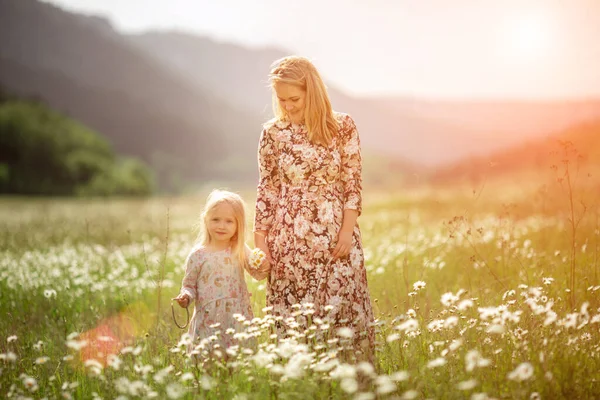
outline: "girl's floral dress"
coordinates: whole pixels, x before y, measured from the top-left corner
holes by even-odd
[[[244,267],[246,267],[249,273],[258,280],[263,279],[266,274],[261,276],[258,272],[240,264],[236,258],[232,256],[230,249],[211,252],[202,247],[197,247],[189,254],[186,264],[186,269],[182,284],[181,293],[187,294],[195,303],[195,310],[189,326],[189,333],[192,339],[192,343],[188,348],[189,353],[200,341],[218,333],[216,341],[210,340],[205,341],[205,348],[209,343],[213,349],[217,343],[224,350],[235,343],[234,335],[232,331],[241,332],[244,327],[233,315],[238,314],[249,320],[253,319],[250,297],[244,278]]]
[[[367,282],[360,231],[358,225],[354,227],[351,252],[348,257],[333,261],[331,255],[336,244],[345,209],[361,211],[361,160],[359,136],[353,119],[347,114],[335,113],[340,130],[329,147],[311,143],[308,139],[306,127],[286,121],[271,121],[266,124],[261,135],[258,152],[260,178],[258,186],[254,229],[268,231],[266,240],[273,260],[267,287],[267,305],[272,306],[274,314],[287,317],[295,311],[292,306],[297,303],[314,303],[316,316],[323,318],[327,317],[334,326],[348,326],[354,328],[355,339],[367,340],[372,347],[374,340],[374,333],[370,323],[374,320]]]

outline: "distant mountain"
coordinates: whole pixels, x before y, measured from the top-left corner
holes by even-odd
[[[578,162],[584,163],[596,171],[600,171],[600,117],[596,120],[577,125],[543,138],[533,139],[513,147],[484,156],[474,157],[439,169],[432,177],[433,181],[439,183],[454,183],[458,181],[477,181],[502,177],[517,177],[523,174],[542,173],[549,172],[554,164],[562,171],[563,160],[570,160],[573,166]]]
[[[481,154],[507,147],[529,138],[543,137],[553,131],[600,116],[600,101],[560,103],[556,102],[465,102],[433,101],[397,98],[358,98],[349,96],[331,86],[329,92],[335,109],[349,113],[356,119],[364,146],[369,149],[418,164],[434,166],[459,160],[466,156]],[[275,60],[286,55],[284,51],[270,48],[252,49],[179,32],[151,32],[130,36],[131,41],[150,56],[181,73],[198,87],[211,91],[229,102],[259,113],[265,118],[271,115],[271,99],[267,79],[270,64]]]
[[[83,16],[65,11],[53,5],[32,0],[0,0],[0,84],[19,95],[37,97],[108,138],[117,152],[141,157],[158,171],[162,187],[178,187],[177,182],[216,179],[256,181],[256,148],[261,125],[271,114],[271,96],[266,77],[271,63],[288,52],[271,48],[247,48],[178,32],[151,32],[140,35],[123,35],[115,31],[106,18]],[[350,113],[356,119],[366,156],[378,162],[366,163],[381,169],[366,171],[368,176],[420,173],[419,166],[438,166],[468,157],[492,152],[532,138],[542,137],[556,128],[583,122],[600,112],[599,102],[562,104],[488,103],[457,103],[388,98],[356,98],[329,87],[334,109]]]
[[[194,179],[231,177],[231,172],[214,170],[224,158],[230,156],[238,147],[230,132],[235,132],[239,137],[250,136],[254,142],[262,119],[235,107],[208,92],[199,90],[180,76],[154,61],[113,30],[107,21],[97,17],[88,17],[66,12],[52,5],[31,0],[0,0],[0,83],[18,95],[41,97],[52,107],[64,112],[107,137],[114,145],[116,151],[140,156],[155,167],[183,179]],[[247,171],[246,178],[256,173]]]

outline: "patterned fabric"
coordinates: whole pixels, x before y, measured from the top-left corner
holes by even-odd
[[[351,252],[348,257],[333,261],[331,256],[342,223],[344,210],[351,209],[361,213],[361,160],[359,136],[354,122],[348,114],[335,113],[340,128],[339,133],[328,147],[309,142],[305,125],[298,125],[285,121],[274,121],[267,123],[261,135],[258,152],[260,177],[257,193],[254,229],[268,231],[266,239],[273,261],[267,288],[267,305],[272,306],[274,314],[287,318],[294,310],[291,305],[308,302],[315,305],[315,316],[328,319],[336,326],[352,326],[356,335],[360,333],[373,345],[374,339],[373,329],[369,325],[373,317],[367,282],[360,231],[358,225],[354,227]],[[334,306],[328,311],[326,305]]]
[[[250,301],[250,296],[244,278],[244,270],[235,257],[232,257],[230,249],[220,251],[210,252],[201,246],[193,250],[188,257],[186,264],[186,269],[182,284],[181,293],[187,294],[195,303],[195,308],[188,332],[192,336],[193,344],[188,348],[189,352],[201,339],[206,338],[220,331],[218,344],[224,349],[234,344],[233,335],[225,332],[230,328],[238,332],[243,331],[243,325],[233,318],[233,314],[240,314],[250,321],[253,317]],[[257,271],[247,268],[248,272],[258,280],[264,279],[265,275],[260,275]]]

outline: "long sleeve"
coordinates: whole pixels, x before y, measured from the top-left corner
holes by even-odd
[[[198,249],[191,252],[186,261],[186,269],[184,277],[182,283],[181,293],[186,294],[192,299],[196,299],[197,289],[197,283],[198,277],[201,271],[202,265],[204,259],[203,252]]]
[[[268,128],[264,128],[259,141],[258,154],[259,179],[255,212],[254,230],[263,230],[268,231],[273,222],[276,205],[278,201],[281,185],[277,163],[278,160],[276,144]]]
[[[349,115],[345,115],[342,127],[342,144],[341,153],[342,171],[341,178],[344,184],[344,209],[357,210],[360,216],[362,209],[362,163],[360,147],[360,141],[357,128],[353,120]]]

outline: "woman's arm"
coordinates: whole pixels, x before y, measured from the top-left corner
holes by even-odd
[[[254,229],[254,242],[255,246],[261,249],[267,255],[267,259],[271,262],[271,258],[270,253],[266,244],[266,237],[273,222],[276,205],[279,199],[280,190],[281,184],[279,175],[277,149],[276,144],[268,128],[264,128],[259,141],[258,152],[259,180],[257,188],[257,197],[255,210]]]
[[[344,208],[342,225],[338,234],[338,242],[332,254],[334,258],[344,257],[348,255],[352,247],[352,237],[354,228],[356,225],[358,216],[362,213],[362,161],[360,147],[360,141],[357,128],[352,118],[348,115],[345,115],[341,130],[342,143],[341,156],[342,169],[341,178],[344,185]]]

